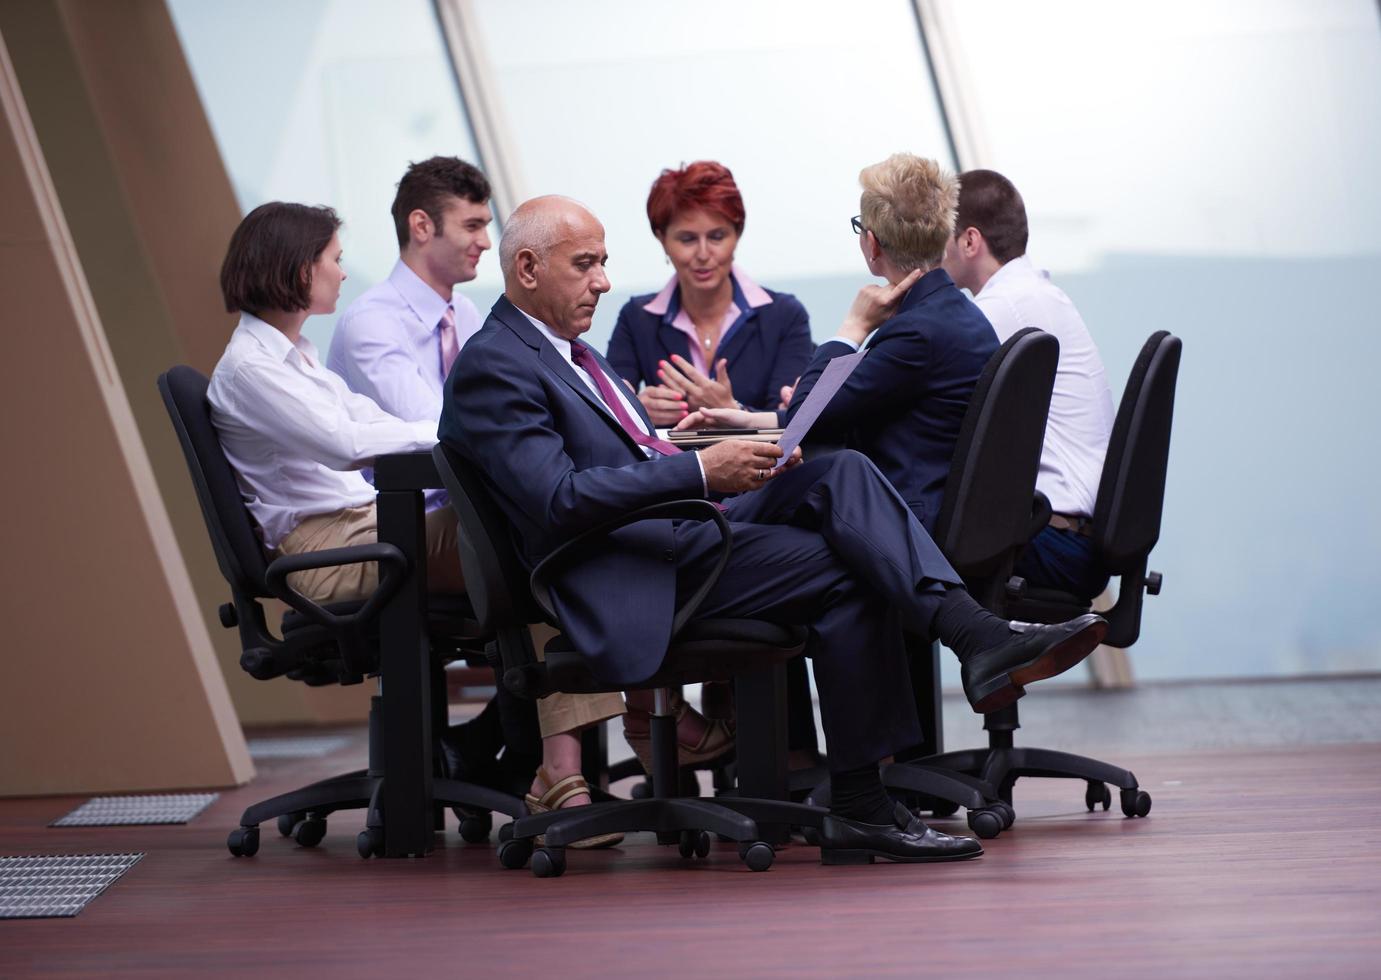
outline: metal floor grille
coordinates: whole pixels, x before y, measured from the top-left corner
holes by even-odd
[[[350,742],[350,738],[343,736],[306,736],[302,737],[256,738],[247,740],[248,751],[253,759],[297,758],[310,758],[323,757],[346,747]]]
[[[0,919],[60,917],[74,917],[91,901],[143,857],[143,853],[118,854],[46,855],[0,857]]]
[[[218,793],[200,793],[196,794],[178,794],[95,797],[49,825],[56,827],[185,824],[218,798]]]

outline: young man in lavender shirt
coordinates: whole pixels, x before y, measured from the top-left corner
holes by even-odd
[[[456,285],[474,280],[481,256],[493,246],[487,230],[492,220],[489,181],[478,168],[455,157],[436,156],[410,165],[400,180],[391,210],[401,255],[387,279],[368,289],[350,305],[337,324],[326,363],[353,391],[370,397],[389,413],[406,420],[436,423],[440,416],[444,382],[466,341],[479,329],[483,319],[472,301],[454,292]],[[583,696],[555,695],[542,701],[534,712],[530,702],[516,700],[502,691],[474,721],[449,729],[438,741],[446,775],[517,791],[532,778],[542,752],[538,740],[538,717],[543,729],[572,730],[623,713],[623,699],[617,694]],[[443,491],[433,490],[425,495],[428,514],[450,506]],[[495,758],[506,745],[502,760]]]

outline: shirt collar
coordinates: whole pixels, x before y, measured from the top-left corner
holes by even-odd
[[[533,317],[525,311],[515,305],[516,309],[543,335],[568,362],[574,363],[572,355],[571,342],[554,333],[545,323]]]
[[[771,295],[754,281],[742,268],[736,264],[732,267],[731,274],[748,307],[754,309],[773,302]],[[673,274],[661,291],[643,307],[647,312],[664,317],[672,305],[673,298],[678,298],[678,278]]]
[[[431,332],[437,329],[449,303],[427,284],[400,258],[389,275],[389,281],[416,315],[426,331]]]
[[[1024,254],[1008,261],[998,268],[979,291],[980,296],[1009,281],[1014,281],[1020,278],[1033,276],[1038,274],[1034,268],[1028,256]]]
[[[296,344],[290,341],[284,333],[265,321],[247,312],[242,312],[239,328],[243,329],[271,354],[280,360],[285,360],[294,352],[304,355],[313,363],[320,363],[319,356],[316,348],[306,336],[300,334]]]

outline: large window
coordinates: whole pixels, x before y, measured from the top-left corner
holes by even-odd
[[[550,0],[470,0],[492,72],[492,82],[521,194],[564,193],[586,202],[605,223],[614,291],[602,303],[590,339],[604,346],[619,308],[631,293],[660,289],[670,273],[644,212],[648,190],[661,169],[700,159],[717,159],[734,171],[748,214],[738,259],[760,283],[796,294],[809,310],[817,338],[830,336],[866,275],[848,219],[858,211],[858,170],[902,149],[951,163],[912,8],[908,0],[861,0],[848,4],[711,0],[693,5],[617,0],[582,5]]]
[[[1162,538],[1151,564],[1166,573],[1165,593],[1149,602],[1135,669],[1143,678],[1298,673],[1381,668],[1381,624],[1370,606],[1381,585],[1374,365],[1381,363],[1381,336],[1370,295],[1381,254],[1381,20],[1375,0],[1222,0],[1209,4],[1172,0],[1142,8],[1087,0],[861,0],[848,4],[783,0],[706,0],[696,3],[434,0],[373,3],[366,0],[168,0],[243,207],[274,198],[330,203],[346,218],[346,302],[387,273],[397,253],[388,204],[407,161],[450,152],[481,163],[513,199],[558,192],[586,201],[606,224],[614,291],[601,305],[590,340],[602,347],[627,296],[659,288],[671,272],[645,222],[645,194],[661,168],[709,157],[733,169],[748,207],[739,260],[762,284],[797,294],[810,312],[817,341],[831,335],[865,274],[847,219],[858,210],[857,171],[899,149],[1007,173],[1024,193],[1031,221],[1030,253],[1077,303],[1103,351],[1116,399],[1141,342],[1159,328],[1185,339]],[[485,310],[501,287],[494,255],[466,291]],[[961,160],[952,160],[920,27],[922,23]],[[459,93],[439,22],[448,22],[467,92]],[[474,106],[489,159],[479,160],[463,106]],[[332,324],[308,326],[324,345]]]
[[[285,200],[333,206],[345,221],[342,237],[347,273],[338,313],[366,288],[386,277],[399,253],[389,209],[397,182],[409,162],[448,153],[476,162],[476,152],[430,0],[392,0],[388,5],[357,0],[238,0],[234,4],[196,0],[169,0],[170,9],[243,211],[268,200]],[[464,289],[485,310],[498,290],[497,260],[488,255],[480,264],[481,277]],[[334,318],[309,319],[305,331],[322,350],[328,345]]]
[[[965,104],[961,124],[986,165],[1010,175],[1025,196],[1031,221],[1030,253],[1075,300],[1102,349],[1117,396],[1140,343],[1153,331],[1167,328],[1184,338],[1163,534],[1151,565],[1166,570],[1165,594],[1149,601],[1135,668],[1142,677],[1174,677],[1376,669],[1381,663],[1381,627],[1372,600],[1381,590],[1381,512],[1375,503],[1381,470],[1376,451],[1375,365],[1381,362],[1381,333],[1370,292],[1381,265],[1381,29],[1375,0],[1337,0],[1315,3],[1173,0],[1147,7],[1072,0],[1052,5],[1003,0],[944,0],[935,4],[938,43]]]

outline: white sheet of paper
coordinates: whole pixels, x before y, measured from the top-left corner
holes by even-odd
[[[833,358],[826,366],[804,402],[784,430],[776,444],[783,450],[783,456],[777,460],[774,469],[782,467],[810,429],[825,407],[867,353],[866,349],[852,354]]]

